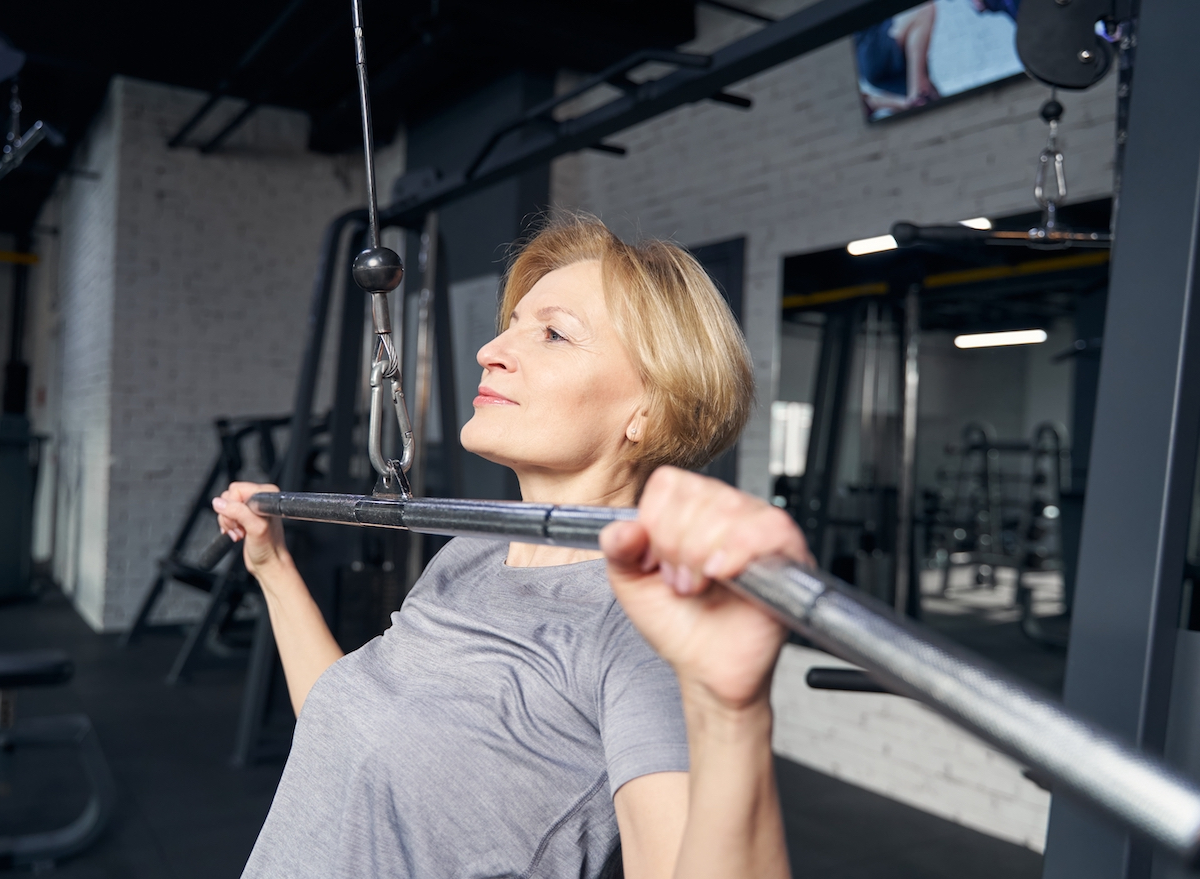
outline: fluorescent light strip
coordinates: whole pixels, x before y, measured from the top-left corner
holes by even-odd
[[[984,217],[975,218],[960,220],[959,224],[969,228],[984,231],[992,229],[992,223],[988,218]]]
[[[847,246],[848,253],[856,256],[896,249],[898,245],[895,239],[891,234],[852,241]]]
[[[1047,333],[1040,329],[958,335],[953,342],[957,348],[963,349],[1036,344],[1045,342],[1047,338]]]

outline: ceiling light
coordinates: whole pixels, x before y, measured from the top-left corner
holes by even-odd
[[[990,230],[993,228],[990,220],[985,217],[978,217],[959,221],[959,225],[978,230]]]
[[[1040,329],[958,335],[953,342],[957,348],[963,349],[1034,344],[1045,342],[1047,338],[1047,333]]]
[[[898,245],[894,237],[890,234],[853,241],[846,246],[848,253],[856,256],[896,249]]]

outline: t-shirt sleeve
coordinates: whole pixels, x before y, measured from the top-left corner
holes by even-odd
[[[657,655],[628,619],[618,604],[614,604],[603,624],[599,654],[598,683],[598,711],[600,732],[606,759],[611,793],[615,793],[625,783],[639,776],[663,771],[687,771],[689,767],[686,730],[677,678],[670,666]]]

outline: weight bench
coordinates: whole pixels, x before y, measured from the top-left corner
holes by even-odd
[[[0,869],[16,866],[44,867],[84,849],[98,838],[113,811],[115,800],[115,787],[89,718],[81,713],[15,720],[15,691],[21,688],[58,685],[70,680],[74,670],[70,657],[60,650],[37,650],[12,653],[0,652],[0,755],[7,758],[20,748],[75,746],[92,789],[83,811],[73,821],[57,829],[12,836],[0,835]]]

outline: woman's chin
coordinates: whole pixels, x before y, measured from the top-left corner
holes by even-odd
[[[511,466],[511,456],[504,454],[503,444],[496,441],[495,432],[486,430],[479,423],[478,417],[474,417],[460,430],[460,441],[463,449],[484,459],[503,466]]]

